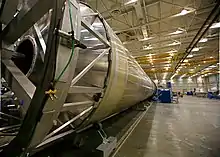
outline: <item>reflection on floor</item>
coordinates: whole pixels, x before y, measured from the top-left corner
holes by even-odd
[[[155,107],[150,113],[146,114],[137,127],[118,152],[114,157],[199,157],[220,157],[220,100],[211,100],[204,98],[200,98],[188,96],[183,97],[185,98],[181,98],[179,104],[157,104]]]

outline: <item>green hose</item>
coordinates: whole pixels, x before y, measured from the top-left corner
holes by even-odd
[[[61,72],[55,80],[55,82],[58,82],[63,75],[70,63],[74,55],[75,42],[73,38],[72,41],[72,50],[71,54],[67,63]],[[73,28],[72,15],[71,5],[70,0],[68,0],[69,12],[70,22],[71,28],[71,32],[73,32]]]

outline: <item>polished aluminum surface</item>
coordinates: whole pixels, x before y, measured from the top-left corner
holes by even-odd
[[[87,46],[87,49],[80,49],[75,73],[76,76],[103,52],[108,46],[110,43],[111,48],[109,52],[105,53],[94,65],[74,86],[82,86],[103,89],[100,94],[92,92],[90,93],[85,93],[69,92],[69,93],[66,99],[66,103],[74,103],[90,101],[98,101],[97,108],[91,117],[89,121],[85,122],[83,126],[89,123],[97,121],[107,117],[112,114],[120,112],[140,102],[153,95],[155,88],[154,84],[120,41],[108,24],[102,19],[100,15],[96,13],[88,6],[84,4],[80,4],[80,9],[82,21],[82,26],[81,26],[74,22],[75,31],[80,28],[80,41]],[[28,71],[25,73],[34,84],[37,85],[39,81],[42,67],[45,50],[45,45],[44,41],[46,41],[51,17],[51,12],[48,12],[28,31],[15,43],[15,50],[21,49],[21,45],[28,40],[30,45],[31,43],[33,56],[32,63]],[[59,51],[63,52],[61,56],[58,52],[57,63],[57,70],[60,71],[66,61],[64,58],[67,58],[64,52],[71,49],[71,42],[65,38],[61,38],[60,41]],[[66,32],[70,32],[70,27],[68,10],[65,9],[64,14],[62,31]],[[72,107],[71,111],[73,115],[77,115],[81,110],[78,105],[77,108]],[[80,17],[76,16],[73,16],[73,21],[76,21]],[[76,14],[73,9],[73,15],[78,15]],[[21,51],[25,51],[23,48]]]
[[[41,118],[46,120],[39,124],[37,128],[41,128],[38,135],[34,136],[34,145],[39,142],[44,137],[48,134],[52,127],[50,123],[51,119],[57,119],[56,115],[60,115],[58,120],[64,123],[84,111],[84,109],[91,106],[95,106],[93,110],[87,114],[84,115],[74,122],[72,127],[78,128],[80,124],[80,129],[92,123],[103,120],[112,115],[120,112],[152,96],[156,89],[155,85],[146,74],[122,43],[113,31],[101,16],[97,13],[93,11],[90,7],[83,3],[79,4],[76,1],[72,0],[72,17],[74,32],[74,37],[87,46],[87,49],[82,49],[76,48],[74,53],[75,59],[71,63],[72,66],[68,67],[65,73],[60,80],[60,85],[56,87],[61,89],[61,91],[59,99],[65,99],[65,104],[60,100],[56,102],[57,105],[54,105],[53,113],[46,115],[49,108],[45,107],[45,117]],[[45,51],[45,46],[48,36],[50,22],[52,13],[50,10],[13,44],[14,50],[29,56],[29,62],[26,60],[13,59],[15,63],[32,82],[36,86],[38,86],[42,70]],[[61,36],[58,48],[58,53],[56,63],[56,78],[63,69],[69,58],[72,49],[71,38],[67,39]],[[65,7],[62,22],[62,26],[60,31],[67,33],[71,31],[68,7]],[[23,66],[20,66],[27,62],[29,67]],[[68,84],[69,79],[72,79],[72,85]],[[48,99],[48,103],[55,103],[49,100]],[[42,131],[43,126],[47,126]],[[78,10],[80,6],[80,15]],[[73,69],[70,67],[76,67]],[[79,90],[77,91],[77,86]]]

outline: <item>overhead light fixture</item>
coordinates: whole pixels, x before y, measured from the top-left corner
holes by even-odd
[[[168,53],[174,53],[178,51],[175,49],[173,49],[167,52]]]
[[[199,51],[201,49],[197,47],[195,48],[193,48],[192,51],[193,52]]]
[[[147,38],[139,39],[139,41],[146,41],[154,38],[156,37],[149,37]]]
[[[171,78],[171,81],[176,75],[175,73]]]
[[[212,68],[216,68],[218,66],[212,65],[208,67]]]
[[[194,56],[191,54],[186,57],[188,58],[192,58]]]
[[[186,76],[186,74],[184,74],[179,78],[182,78]]]
[[[168,46],[172,46],[179,45],[182,43],[178,41],[174,41],[173,43],[168,44]]]
[[[165,67],[166,70],[169,70],[169,67]]]
[[[149,53],[150,54],[144,55],[147,57],[152,57],[153,54]]]
[[[206,38],[202,38],[199,42],[199,43],[203,43],[208,41],[208,39]]]
[[[170,56],[174,56],[174,53],[170,53]]]
[[[18,14],[20,12],[18,11],[17,11],[14,15],[15,18]]]
[[[128,1],[124,3],[124,5],[128,5],[136,2],[139,0],[128,0]]]
[[[208,58],[212,59],[214,57],[211,56]]]
[[[186,31],[185,29],[179,28],[174,32],[168,34],[171,35],[175,35],[180,34]]]
[[[147,45],[143,46],[143,50],[150,50],[154,48],[150,45],[146,46]]]
[[[179,13],[172,16],[172,17],[176,17],[183,16],[190,13],[195,11],[195,9],[191,8],[186,8],[184,9]]]
[[[218,23],[213,23],[211,27],[209,28],[220,28],[220,22],[216,22]]]

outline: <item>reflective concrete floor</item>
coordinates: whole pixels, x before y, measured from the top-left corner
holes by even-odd
[[[188,96],[183,97],[185,98],[181,98],[179,104],[158,104],[147,114],[145,116],[140,122],[137,127],[134,131],[122,146],[119,150],[115,157],[220,157],[220,100],[212,100],[205,98],[200,98]]]

